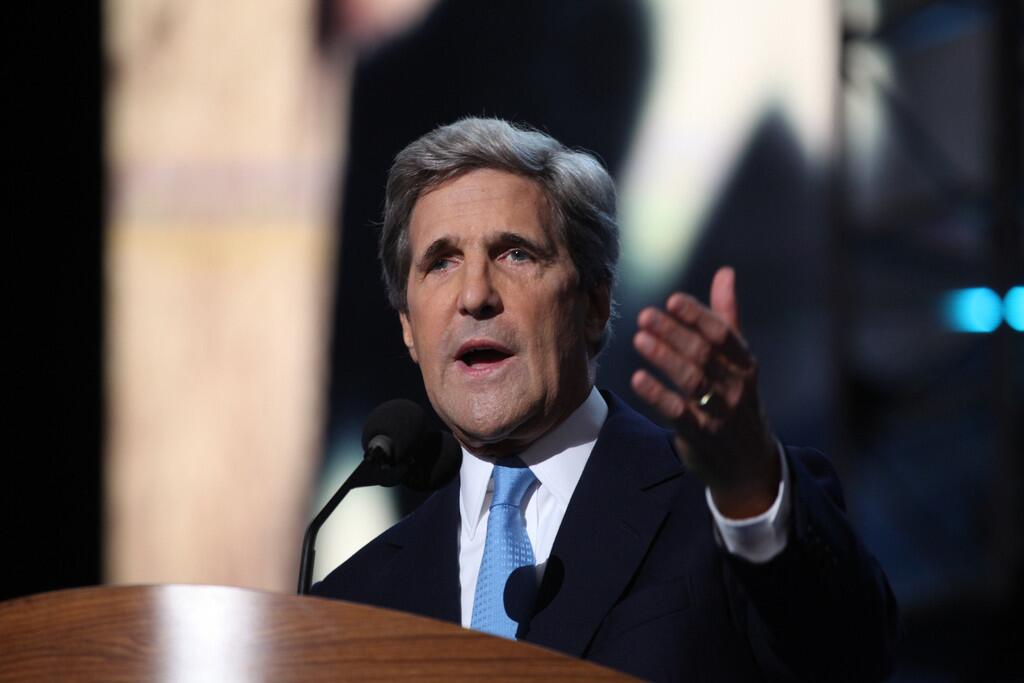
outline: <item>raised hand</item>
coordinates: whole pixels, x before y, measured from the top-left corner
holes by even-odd
[[[738,304],[735,292],[735,272],[726,266],[717,270],[711,285],[710,310],[692,296],[677,292],[668,297],[664,311],[651,306],[640,311],[634,345],[641,356],[663,375],[667,383],[641,368],[632,375],[632,388],[641,398],[656,408],[670,423],[676,434],[675,446],[684,464],[709,487],[717,508],[727,517],[739,519],[756,515],[768,509],[775,499],[781,474],[774,439],[768,427],[758,394],[756,361],[740,333]]]

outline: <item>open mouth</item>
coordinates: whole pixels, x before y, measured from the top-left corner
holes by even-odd
[[[471,350],[461,356],[459,359],[469,367],[497,363],[511,356],[511,354],[505,353],[496,349],[490,348],[481,348]]]
[[[464,344],[456,355],[456,360],[469,368],[476,369],[484,369],[500,363],[513,355],[511,351],[492,342],[484,341],[476,341]]]

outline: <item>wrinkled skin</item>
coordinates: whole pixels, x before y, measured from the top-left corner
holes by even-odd
[[[477,455],[494,458],[520,451],[562,421],[583,402],[593,386],[592,351],[608,319],[609,295],[606,289],[582,292],[574,265],[565,245],[548,229],[548,207],[542,191],[532,180],[497,170],[481,169],[467,172],[432,189],[417,200],[410,219],[411,264],[407,288],[408,310],[400,315],[404,340],[414,361],[419,364],[432,406],[464,446]],[[466,348],[479,348],[484,353],[465,355]]]

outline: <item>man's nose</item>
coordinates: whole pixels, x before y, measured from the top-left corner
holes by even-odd
[[[502,302],[500,294],[493,280],[493,274],[488,260],[465,265],[463,269],[459,305],[461,313],[477,318],[488,318],[500,313],[502,309]]]

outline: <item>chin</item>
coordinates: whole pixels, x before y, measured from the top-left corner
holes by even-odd
[[[493,414],[482,420],[467,419],[459,421],[453,425],[453,431],[462,434],[471,445],[480,445],[495,444],[508,439],[519,425],[518,420],[507,420],[497,419]]]
[[[446,415],[445,421],[462,443],[471,451],[478,454],[488,454],[491,450],[500,451],[499,446],[505,442],[511,447],[523,440],[515,434],[529,418],[531,412],[518,410],[506,402],[497,404],[486,401],[480,401],[468,406],[463,406],[464,410],[455,410]]]

